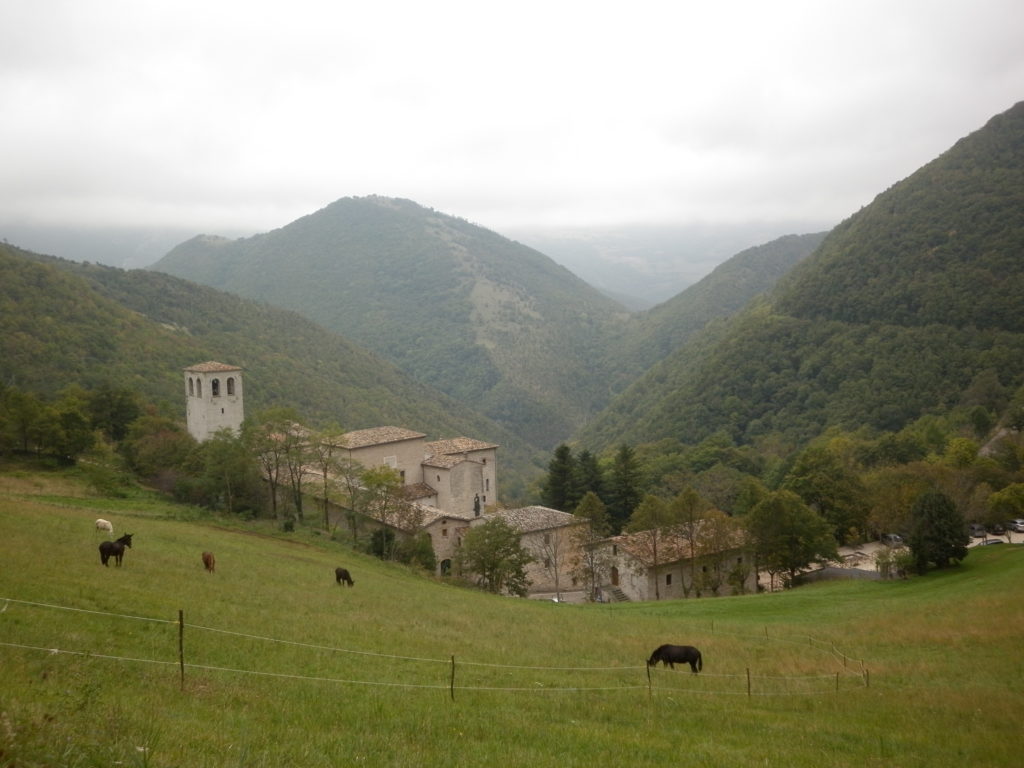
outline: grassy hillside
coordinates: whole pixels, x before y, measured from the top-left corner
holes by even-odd
[[[299,312],[388,359],[408,373],[515,431],[529,442],[547,447],[566,437],[609,398],[607,378],[599,364],[608,333],[626,316],[624,309],[540,253],[479,227],[401,199],[345,198],[270,233],[237,240],[199,236],[175,248],[152,268]]]
[[[587,427],[582,439],[585,443],[648,442],[670,437],[692,444],[722,429],[738,442],[780,441],[799,446],[831,427],[896,431],[927,414],[943,414],[960,405],[972,383],[991,376],[1010,394],[1024,383],[1024,303],[1024,106],[1022,102],[959,143],[939,158],[884,193],[829,234],[816,252],[781,280],[769,297],[657,364]]]
[[[302,530],[285,535],[205,517],[145,496],[111,501],[86,494],[71,473],[48,473],[8,466],[0,474],[0,530],[5,568],[0,569],[0,651],[5,677],[0,692],[0,762],[6,765],[270,766],[297,765],[480,766],[678,765],[899,766],[1012,765],[1019,752],[1015,739],[1024,684],[1019,654],[1024,618],[1015,590],[1024,574],[1024,545],[975,550],[959,569],[907,582],[826,584],[781,594],[655,604],[572,606],[495,597],[451,587],[351,552],[346,546]],[[696,644],[706,655],[703,674],[657,670],[648,678],[643,659],[665,641]],[[100,566],[92,520],[100,514],[136,537],[120,569]],[[349,566],[356,582],[351,590],[334,584],[333,567]],[[198,555],[208,549],[217,553],[217,573],[205,574]],[[183,610],[184,684],[180,679],[178,610]]]
[[[466,435],[501,444],[504,488],[514,494],[533,472],[534,450],[502,427],[399,371],[395,366],[296,314],[159,273],[83,264],[26,252],[6,244],[0,244],[0,380],[36,392],[50,395],[75,382],[90,389],[105,383],[134,390],[145,398],[162,405],[169,414],[184,420],[183,367],[212,358],[246,368],[246,405],[249,416],[270,406],[292,406],[315,426],[333,422],[354,429],[393,424],[422,431],[434,438]]]

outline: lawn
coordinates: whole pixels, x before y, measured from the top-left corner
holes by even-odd
[[[704,765],[725,766],[994,766],[1019,764],[1018,732],[1024,693],[1022,665],[1024,546],[1008,545],[974,550],[959,568],[905,581],[827,583],[774,594],[671,602],[579,606],[497,597],[459,588],[366,556],[310,527],[283,534],[272,524],[214,517],[140,491],[118,499],[93,495],[74,472],[7,469],[0,473],[0,766],[482,766]],[[646,655],[663,642],[697,645],[704,654],[704,671],[646,669]],[[121,568],[100,566],[96,516],[135,536]],[[352,570],[355,587],[338,586],[333,571],[340,564]],[[217,573],[206,573],[199,555],[206,549],[217,553]]]

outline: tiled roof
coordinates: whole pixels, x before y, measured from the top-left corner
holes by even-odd
[[[428,442],[426,445],[427,450],[435,455],[446,455],[499,448],[498,444],[486,443],[467,437],[457,437],[451,439]]]
[[[512,527],[522,533],[551,529],[585,522],[584,520],[568,513],[541,506],[530,506],[521,508],[501,510],[483,516],[487,518],[501,517]]]
[[[420,504],[418,506],[424,511],[424,517],[420,528],[424,528],[441,519],[452,521],[454,523],[470,523],[470,518],[445,512],[437,507]]]
[[[399,427],[386,426],[349,432],[341,436],[339,443],[342,448],[353,449],[414,439],[424,439],[425,434]]]
[[[420,482],[407,485],[402,487],[402,493],[406,500],[413,501],[420,499],[432,497],[437,495],[437,491],[427,484]]]
[[[421,466],[445,469],[449,469],[466,460],[463,456],[435,455],[424,459]]]
[[[205,362],[186,367],[184,371],[201,372],[218,372],[239,371],[243,370],[239,367],[226,364],[214,361]]]
[[[611,537],[608,541],[615,543],[623,550],[645,565],[650,566],[653,552],[652,538],[653,532],[648,530]],[[693,555],[690,540],[679,533],[663,533],[658,540],[658,560],[661,565],[691,559]],[[730,544],[732,549],[743,547],[745,540],[742,533],[736,533]]]

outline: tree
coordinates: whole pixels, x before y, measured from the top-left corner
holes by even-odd
[[[913,554],[915,567],[919,574],[925,574],[930,563],[939,569],[961,561],[967,554],[967,542],[966,523],[962,514],[950,498],[937,489],[929,489],[920,495],[911,509],[912,526],[907,544]]]
[[[514,595],[523,596],[527,595],[528,583],[525,568],[534,559],[521,546],[519,533],[500,517],[495,517],[481,525],[471,527],[463,539],[463,543],[456,556],[456,566],[461,573],[474,576],[477,584],[487,591],[495,593],[507,592]]]
[[[642,559],[650,566],[655,575],[654,582],[656,600],[660,600],[660,589],[657,571],[660,564],[665,542],[672,534],[674,527],[681,521],[676,508],[657,496],[647,494],[633,512],[629,520],[627,530],[632,533],[643,534],[635,538],[635,546],[640,550]]]
[[[563,527],[551,529],[542,533],[540,539],[534,539],[530,547],[530,554],[536,562],[541,563],[545,571],[554,583],[556,599],[561,601],[561,575],[567,560],[570,556],[575,539],[572,532]]]
[[[150,411],[135,420],[128,426],[121,448],[127,462],[134,472],[141,477],[155,483],[165,491],[172,491],[178,474],[197,444],[181,423]]]
[[[105,384],[88,394],[88,407],[93,427],[102,431],[112,442],[121,442],[127,434],[129,425],[143,412],[134,391]]]
[[[365,469],[359,462],[349,458],[338,458],[336,465],[336,470],[346,496],[346,516],[352,538],[353,543],[358,542],[359,522],[359,516],[366,505],[364,498],[367,494],[362,485],[362,476]]]
[[[594,493],[599,499],[605,495],[603,472],[596,456],[589,451],[585,449],[579,453],[576,460],[577,478],[577,489],[580,499],[588,493]]]
[[[996,492],[992,493],[988,500],[990,522],[1003,522],[1013,519],[1024,518],[1024,483],[1013,483]]]
[[[296,420],[293,411],[287,408],[273,408],[259,414],[254,421],[243,423],[243,440],[257,458],[262,474],[268,485],[272,516],[278,519],[278,495],[280,486],[286,478],[286,466],[288,451],[286,436],[291,430]]]
[[[835,541],[831,533],[831,526],[821,515],[810,508],[792,491],[780,490],[770,493],[752,509],[745,519],[746,526],[754,541],[759,560],[773,577],[777,573],[787,573],[787,583],[792,585],[799,571],[813,562],[837,558]]]
[[[577,465],[570,447],[563,443],[556,448],[553,457],[549,463],[547,476],[542,483],[541,496],[542,502],[547,506],[562,511],[568,511],[575,507],[580,497],[577,485]]]
[[[689,586],[683,581],[684,595],[688,597],[690,589],[696,589],[698,598],[701,593],[701,585],[697,577],[696,567],[702,553],[703,519],[708,509],[708,505],[704,500],[693,488],[687,487],[675,496],[669,504],[669,516],[678,526],[679,535],[687,542],[690,552],[689,560],[691,576]]]
[[[840,543],[861,537],[866,529],[867,507],[864,488],[859,479],[833,452],[824,447],[814,446],[801,453],[783,482],[782,488],[797,493],[807,505],[821,514],[833,527],[833,534]]]
[[[392,529],[406,530],[415,532],[416,524],[411,518],[414,512],[401,495],[402,482],[399,473],[389,466],[382,465],[364,470],[361,476],[362,492],[361,497],[363,506],[360,512],[380,523],[390,535],[382,539],[384,543],[376,554],[383,559],[390,560],[395,559],[395,537]]]
[[[331,491],[333,486],[332,477],[336,476],[340,467],[339,463],[340,445],[341,437],[344,433],[340,427],[333,425],[325,429],[310,434],[309,454],[313,465],[320,473],[320,488],[322,499],[323,525],[325,530],[330,530],[329,507]]]
[[[55,406],[58,414],[59,432],[55,446],[55,450],[60,456],[73,460],[81,454],[89,450],[95,443],[95,433],[92,428],[87,414],[86,401],[68,392],[64,392]]]
[[[597,600],[597,591],[611,565],[611,556],[608,551],[596,545],[608,536],[610,525],[605,506],[595,492],[587,492],[576,507],[574,515],[586,521],[585,525],[574,526],[573,531],[574,543],[571,567],[573,573],[586,587],[591,600]]]
[[[615,454],[610,473],[608,511],[610,516],[613,534],[621,531],[643,497],[640,484],[640,471],[633,447],[623,443]]]
[[[262,494],[262,486],[257,459],[248,449],[243,441],[231,428],[226,427],[215,432],[213,436],[199,445],[197,455],[204,486],[208,489],[211,503],[222,505],[230,514],[245,508],[258,509]]]
[[[44,407],[38,397],[31,393],[24,392],[14,387],[4,389],[0,410],[0,425],[5,436],[5,442],[14,449],[27,453],[33,445],[33,436]]]

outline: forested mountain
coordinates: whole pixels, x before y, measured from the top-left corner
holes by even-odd
[[[248,416],[269,406],[290,406],[316,426],[334,422],[348,430],[393,424],[424,431],[434,438],[464,435],[501,444],[503,477],[513,495],[531,470],[532,449],[505,430],[422,383],[416,382],[387,362],[293,312],[233,296],[165,274],[78,263],[31,253],[0,243],[0,381],[48,396],[73,383],[90,389],[106,385],[131,390],[160,405],[171,416],[184,419],[183,368],[187,365],[213,359],[246,368],[246,404]]]
[[[923,416],[971,404],[995,413],[1024,378],[1024,105],[1018,104],[891,189],[829,233],[816,253],[793,269],[769,295],[726,323],[718,323],[650,370],[585,431],[582,442],[601,447],[620,441],[645,442],[671,437],[691,445],[721,430],[737,442],[801,444],[831,426],[896,430]]]
[[[627,385],[643,372],[678,349],[710,322],[728,317],[740,311],[757,295],[770,289],[785,274],[820,245],[826,233],[783,236],[766,244],[744,250],[718,266],[708,275],[673,298],[637,316],[621,340],[609,352],[609,369],[617,372]]]
[[[237,240],[198,236],[174,249],[152,268],[296,311],[389,359],[408,373],[517,432],[531,443],[547,447],[568,436],[607,401],[611,395],[608,371],[602,367],[604,347],[628,317],[624,309],[540,253],[477,226],[403,200],[369,197],[345,198],[270,233]]]

